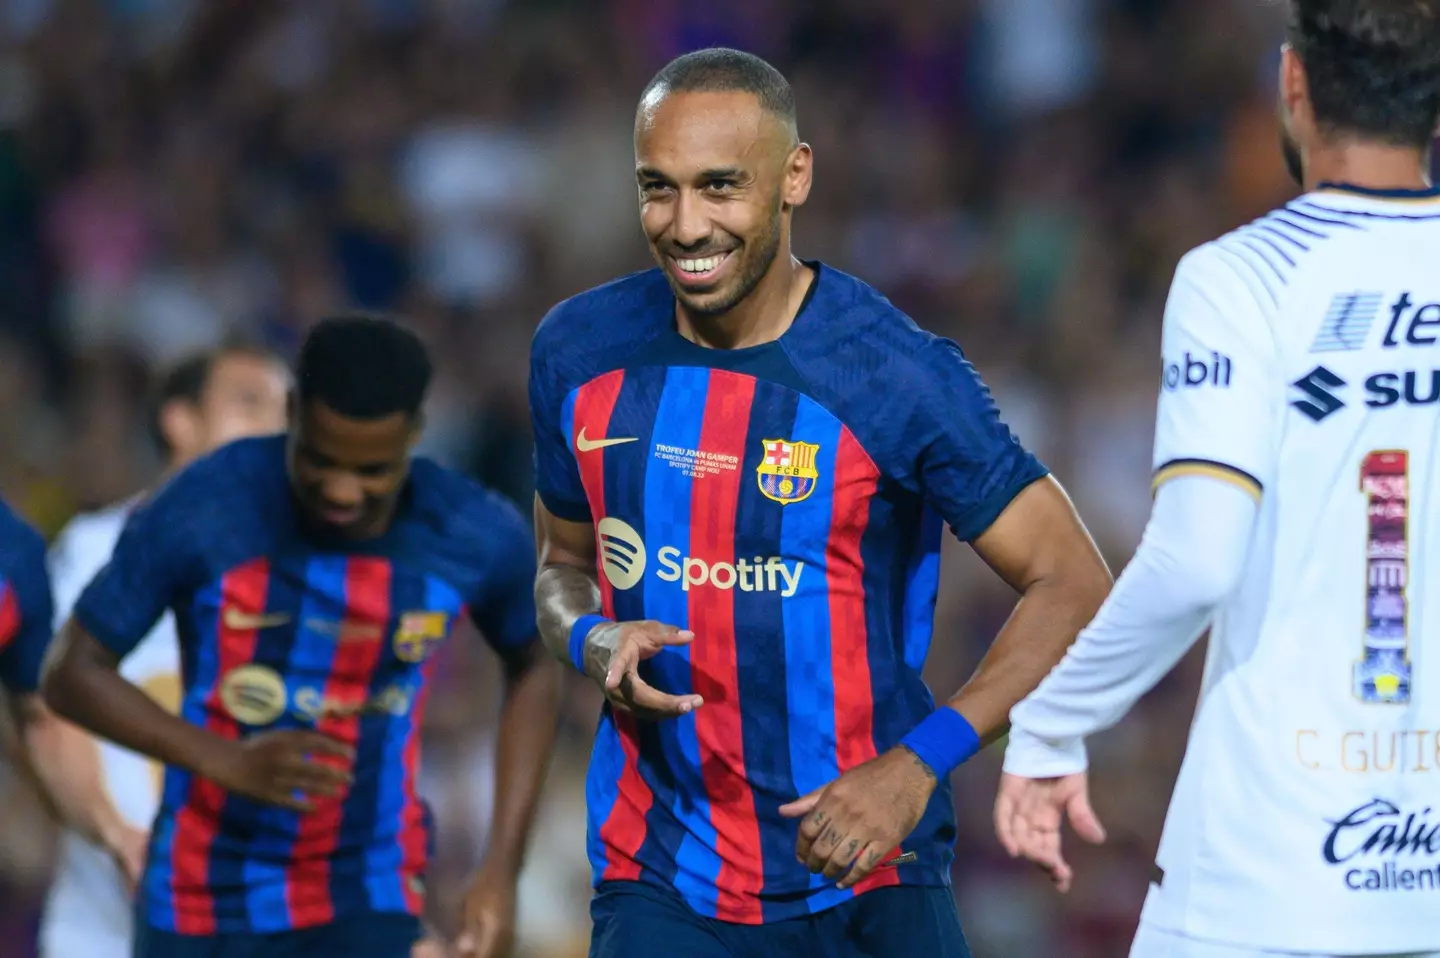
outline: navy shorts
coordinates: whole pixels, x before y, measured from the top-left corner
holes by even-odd
[[[411,947],[423,934],[418,918],[402,914],[368,914],[348,917],[326,925],[286,932],[203,936],[180,935],[139,925],[136,930],[133,958],[333,958],[409,958]]]
[[[594,926],[589,958],[868,958],[970,958],[951,890],[946,887],[896,886],[876,889],[817,914],[761,925],[741,925],[699,916],[675,893],[638,882],[608,882],[601,885],[590,905]]]

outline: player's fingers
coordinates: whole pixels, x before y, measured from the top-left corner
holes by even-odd
[[[626,676],[626,684],[623,690],[626,699],[634,708],[649,713],[650,717],[674,717],[686,714],[703,705],[703,697],[696,695],[673,695],[656,689],[647,683],[636,674]]]
[[[835,850],[823,864],[822,873],[826,878],[833,881],[841,878],[855,861],[867,843],[855,837],[847,837]]]
[[[887,853],[886,848],[882,843],[873,841],[864,845],[859,851],[850,870],[837,884],[841,890],[850,888],[868,876],[876,868],[880,866]]]
[[[1002,847],[1011,858],[1018,856],[1018,847],[1015,840],[1013,820],[1015,811],[1015,802],[1007,789],[1002,789],[997,795],[993,816],[993,822],[997,838]]]
[[[283,780],[290,787],[304,792],[309,795],[324,797],[333,797],[342,793],[348,783],[348,777],[324,766],[311,766],[295,770]]]
[[[619,645],[608,666],[604,684],[607,691],[619,688],[621,682],[626,676],[634,673],[639,659],[639,652],[636,641],[630,640],[622,640]]]
[[[355,759],[355,751],[353,747],[330,736],[317,732],[302,731],[295,733],[295,745],[309,756],[326,756],[350,762]]]
[[[1067,811],[1072,827],[1081,838],[1094,844],[1102,844],[1107,836],[1105,830],[1091,806],[1087,790],[1082,790],[1071,798],[1067,805]]]
[[[831,814],[823,823],[819,835],[813,842],[805,859],[807,866],[812,872],[819,873],[823,870],[827,862],[839,849],[843,848],[849,837],[850,824]]]
[[[778,811],[784,818],[796,818],[808,815],[818,803],[825,790],[824,785],[795,800],[779,807]],[[802,823],[802,832],[804,829],[804,823]]]

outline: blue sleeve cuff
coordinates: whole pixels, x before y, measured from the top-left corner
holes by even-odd
[[[962,523],[952,526],[955,535],[960,541],[970,542],[984,533],[1019,494],[1030,485],[1048,475],[1050,471],[1031,454],[1025,453],[1022,462],[1018,464],[1014,474],[1010,480],[965,514]]]
[[[120,629],[111,628],[107,623],[92,616],[86,604],[81,602],[75,608],[71,615],[81,627],[104,647],[122,659],[132,651],[145,634],[133,639],[123,634]]]
[[[569,643],[570,659],[575,668],[583,674],[585,670],[584,663],[584,648],[587,637],[596,626],[612,621],[603,616],[595,614],[582,616],[576,620],[570,632]]]
[[[931,768],[938,779],[943,781],[953,770],[978,753],[980,746],[979,735],[967,719],[955,709],[942,705],[902,739],[900,744],[911,751]]]
[[[593,518],[588,503],[584,501],[575,502],[564,498],[551,491],[542,488],[537,490],[540,498],[547,510],[560,519],[571,522],[582,523],[592,522]]]

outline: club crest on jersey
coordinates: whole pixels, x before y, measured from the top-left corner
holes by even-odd
[[[423,662],[446,636],[449,618],[445,612],[429,611],[412,611],[401,614],[393,642],[394,652],[400,660],[410,663]]]
[[[764,439],[763,444],[763,455],[757,470],[758,489],[768,498],[786,505],[802,501],[813,492],[819,476],[816,466],[816,456],[820,447],[816,444],[777,439]]]

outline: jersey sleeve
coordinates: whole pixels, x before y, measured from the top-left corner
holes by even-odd
[[[1189,253],[1178,266],[1165,310],[1162,344],[1162,370],[1153,461],[1155,486],[1179,475],[1206,475],[1238,485],[1257,499],[1273,477],[1283,405],[1277,352],[1266,310],[1254,291],[1219,247],[1205,246]]]
[[[470,598],[468,604],[472,619],[490,645],[500,652],[528,644],[538,635],[534,599],[536,561],[532,535],[520,512],[508,502],[492,496],[491,503],[498,506],[486,523],[486,534],[493,547],[493,552],[476,595]]]
[[[955,343],[940,338],[929,343],[923,352],[922,382],[917,385],[911,437],[919,451],[917,474],[921,491],[927,502],[941,514],[961,541],[971,541],[986,530],[1022,489],[1046,475],[1048,470],[1025,449],[1003,421],[988,389]]]
[[[204,536],[195,523],[197,497],[204,492],[191,466],[165,485],[152,499],[130,514],[110,559],[80,594],[72,613],[79,624],[107,648],[123,657],[139,644],[187,586],[198,580],[205,566],[198,547]]]
[[[532,345],[529,385],[529,394],[534,451],[535,488],[545,507],[558,518],[574,522],[591,522],[592,516],[570,440],[574,416],[572,392],[566,384],[557,327],[563,304],[543,320]]]
[[[0,680],[8,690],[22,694],[34,692],[38,688],[41,666],[51,638],[54,614],[51,588],[45,566],[44,545],[37,535],[34,543],[18,551],[0,586]]]

